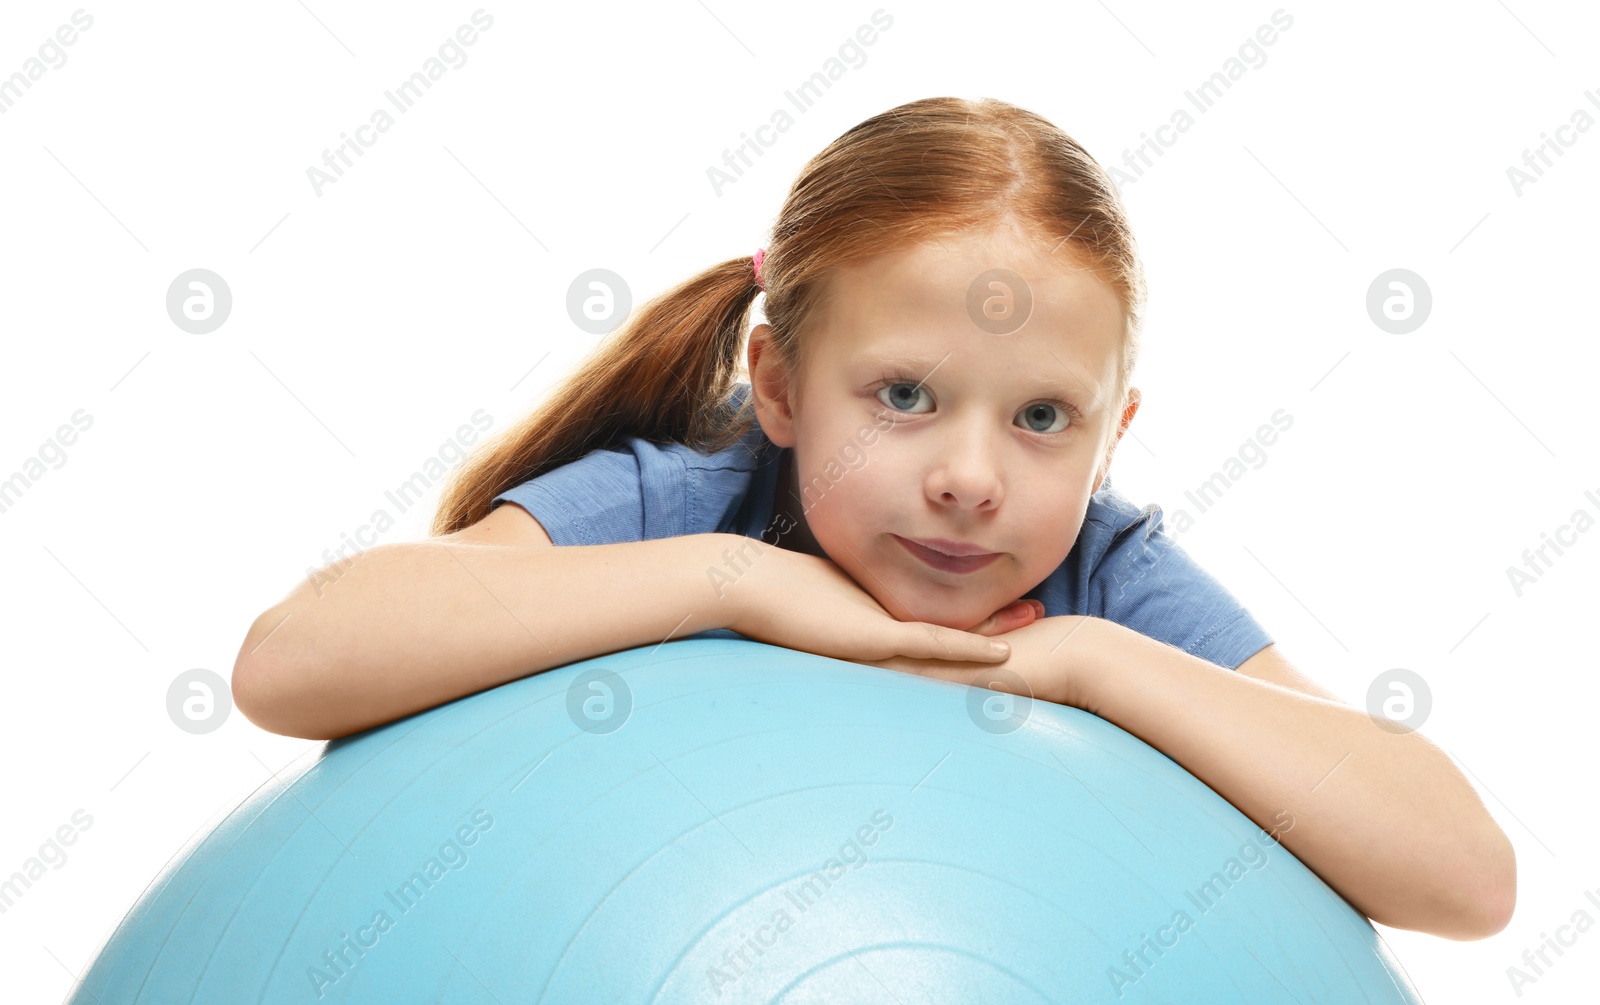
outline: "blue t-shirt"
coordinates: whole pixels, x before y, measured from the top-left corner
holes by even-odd
[[[503,502],[514,502],[538,519],[556,546],[597,545],[711,532],[732,533],[772,542],[779,529],[773,522],[777,476],[792,450],[775,446],[756,422],[747,437],[728,448],[708,455],[678,443],[660,444],[632,436],[504,491],[491,500],[491,510]],[[1079,535],[1062,564],[1023,597],[1042,601],[1046,616],[1087,615],[1108,619],[1230,670],[1273,641],[1246,608],[1163,531],[1160,506],[1139,508],[1113,490],[1109,473],[1090,499]],[[736,404],[749,394],[749,384],[740,384]]]

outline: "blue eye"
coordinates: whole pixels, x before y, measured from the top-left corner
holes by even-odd
[[[1047,400],[1026,405],[1017,415],[1026,417],[1028,430],[1039,435],[1053,437],[1064,435],[1083,423],[1082,412],[1068,401]],[[875,390],[878,400],[897,414],[925,414],[929,410],[915,411],[910,410],[927,391],[919,381],[897,376],[886,376]],[[884,400],[883,391],[890,391],[890,400]],[[1069,421],[1071,425],[1057,426],[1061,421]],[[1035,428],[1035,423],[1042,423],[1045,428]]]
[[[881,392],[892,388],[902,389],[904,393],[897,396],[903,400],[909,396],[914,401],[917,394],[927,394],[917,381],[888,380],[878,388],[880,395],[879,400],[882,401]],[[885,400],[884,404],[894,407],[894,403]],[[907,413],[911,414],[923,414],[921,413]]]
[[[1047,428],[1042,429],[1033,429],[1032,431],[1043,434],[1054,435],[1065,431],[1066,427],[1056,428],[1048,428],[1055,424],[1051,421],[1052,413],[1060,419],[1064,420],[1071,417],[1067,411],[1050,402],[1039,402],[1025,407],[1019,414],[1027,416],[1029,422],[1037,420],[1044,422]],[[1044,413],[1043,419],[1038,416],[1040,412]]]

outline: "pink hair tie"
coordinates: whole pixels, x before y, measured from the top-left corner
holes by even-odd
[[[756,284],[762,289],[765,290],[761,272],[765,254],[765,248],[756,250],[753,256],[753,271]]]

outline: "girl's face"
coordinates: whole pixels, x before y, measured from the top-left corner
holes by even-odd
[[[794,470],[781,473],[775,506],[793,522],[792,539],[779,544],[830,558],[895,617],[966,630],[1036,586],[1061,564],[1076,540],[1091,496],[1100,486],[1110,454],[1138,407],[1138,390],[1130,389],[1125,409],[1112,402],[1124,312],[1115,292],[1087,272],[1065,266],[1009,228],[950,236],[835,271],[829,302],[806,335],[807,357],[798,387],[770,349],[768,325],[752,331],[748,366],[759,422],[776,446],[793,448]],[[953,564],[916,547],[917,540],[940,539],[990,554],[988,559]],[[1031,294],[1031,311],[1018,327],[1019,305]]]

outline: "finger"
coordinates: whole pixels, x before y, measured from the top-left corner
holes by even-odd
[[[1003,633],[1007,628],[1001,621],[1001,615],[997,613],[988,617],[984,621],[968,630],[972,634],[987,636]]]
[[[947,681],[960,684],[973,685],[984,671],[970,669],[940,666],[925,663],[897,669],[923,677]]]
[[[907,642],[901,651],[903,655],[956,662],[1002,662],[1010,657],[1010,645],[1003,641],[990,639],[974,633],[958,631],[941,626],[918,622],[907,626],[910,631]]]
[[[1035,614],[1029,603],[1018,601],[997,611],[978,625],[967,630],[972,633],[988,636],[1002,634],[1031,623],[1035,618]]]

